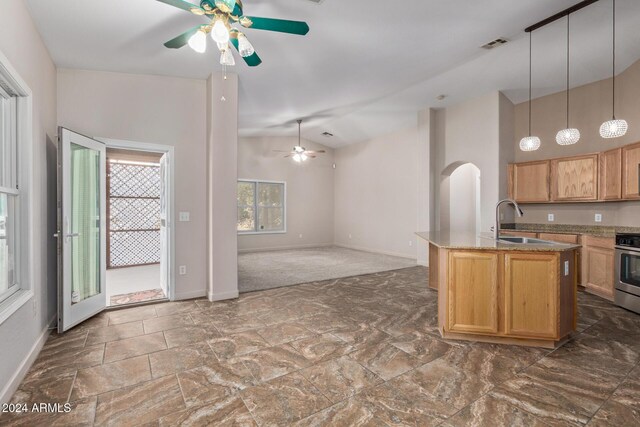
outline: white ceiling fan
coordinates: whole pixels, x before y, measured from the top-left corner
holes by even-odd
[[[290,152],[279,150],[274,150],[275,152],[286,153],[285,158],[291,157],[295,162],[300,163],[304,162],[311,158],[316,158],[318,154],[322,154],[327,152],[325,150],[321,150],[313,151],[307,149],[301,145],[301,127],[302,119],[297,120],[298,126],[298,145],[294,146],[292,151]]]

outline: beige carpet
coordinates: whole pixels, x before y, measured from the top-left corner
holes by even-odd
[[[238,260],[239,292],[249,292],[317,281],[381,272],[416,266],[415,260],[392,256],[384,255],[332,246],[305,249],[239,253]]]

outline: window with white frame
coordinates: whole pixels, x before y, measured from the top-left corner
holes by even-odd
[[[282,182],[251,180],[238,180],[237,202],[238,206],[237,227],[238,232],[244,234],[269,233],[281,233],[286,232],[286,184]]]
[[[19,217],[18,212],[18,205],[19,195],[17,179],[17,124],[16,97],[11,95],[0,86],[0,303],[19,290],[18,271],[18,238],[19,228],[17,222]]]

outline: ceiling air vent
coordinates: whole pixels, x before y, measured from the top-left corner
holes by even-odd
[[[508,40],[504,38],[498,38],[480,47],[487,50],[490,50],[505,44],[509,41]]]
[[[329,137],[333,137],[334,135],[332,133],[328,132],[323,132],[322,135],[329,138]]]

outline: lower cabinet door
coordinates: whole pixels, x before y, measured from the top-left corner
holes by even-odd
[[[448,329],[453,332],[482,333],[498,333],[498,253],[452,251],[449,255]]]
[[[558,285],[559,261],[557,254],[525,254],[514,253],[505,255],[505,274],[504,278],[505,296],[505,333],[512,336],[538,338],[558,338],[558,315],[559,293]]]

